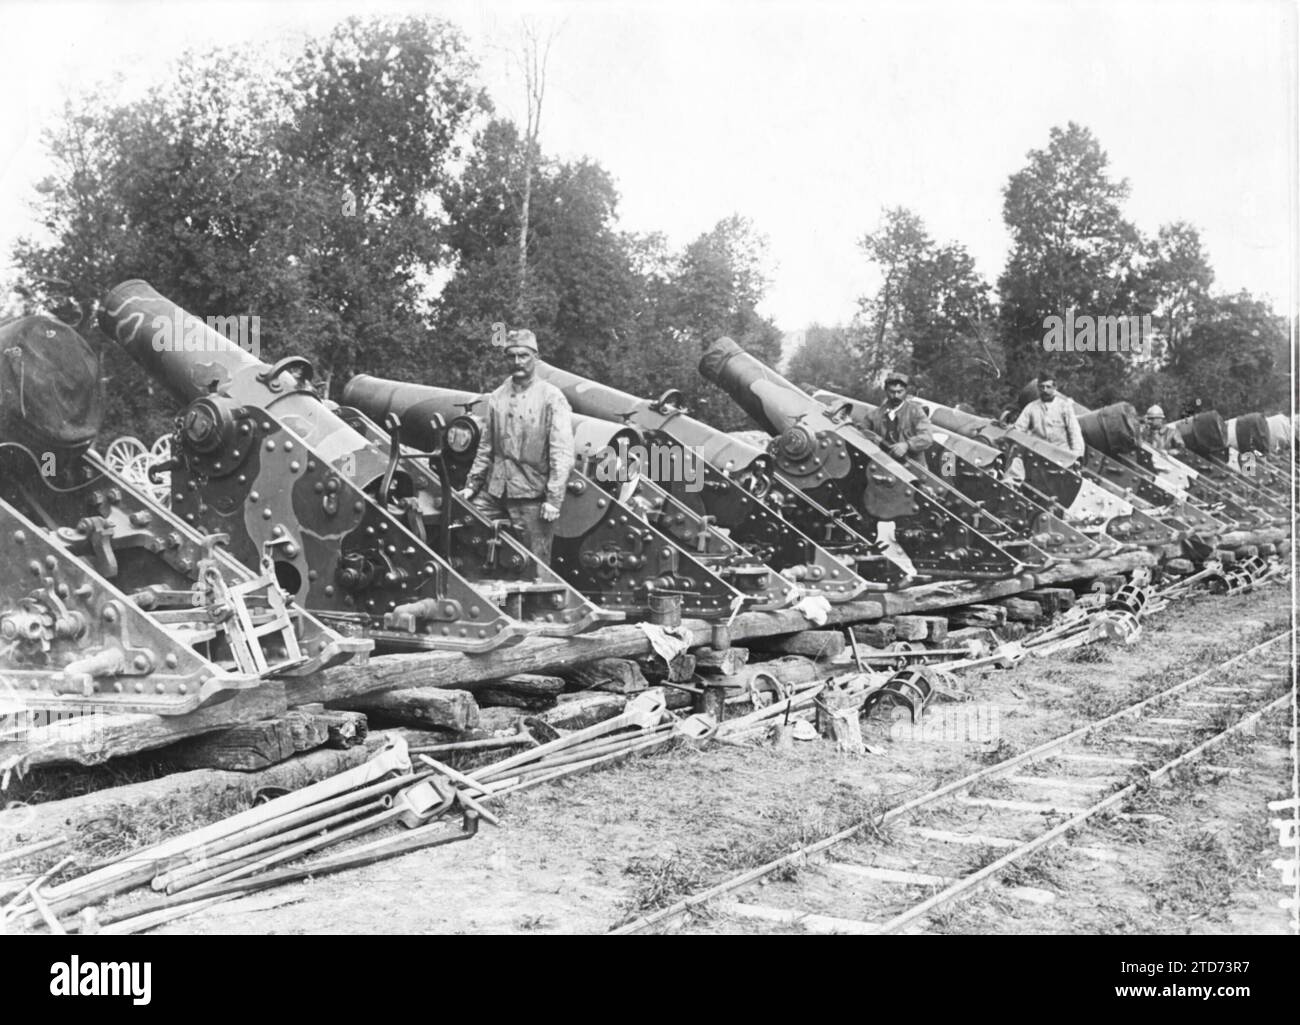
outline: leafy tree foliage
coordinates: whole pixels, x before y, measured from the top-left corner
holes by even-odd
[[[465,126],[483,106],[483,96],[467,83],[472,68],[456,30],[437,20],[410,18],[398,23],[348,21],[284,66],[260,54],[189,54],[140,101],[124,104],[103,93],[71,105],[46,139],[55,170],[38,188],[37,206],[49,237],[20,241],[14,257],[34,295],[70,289],[84,304],[121,280],[139,276],[195,315],[257,315],[263,353],[270,358],[297,352],[315,359],[320,375],[344,377],[362,366],[360,354],[383,351],[389,366],[409,365],[423,338],[420,280],[444,253],[439,205]],[[169,404],[115,346],[103,348],[110,383],[107,431],[159,432]],[[82,330],[101,343],[88,316]]]
[[[1175,351],[1169,366],[1178,386],[1171,391],[1179,409],[1188,399],[1201,398],[1207,408],[1217,409],[1225,418],[1256,411],[1271,412],[1289,407],[1289,385],[1288,335],[1286,321],[1272,312],[1267,303],[1245,292],[1214,298]]]
[[[529,327],[538,337],[544,359],[578,373],[616,379],[632,346],[642,289],[625,236],[617,230],[617,191],[609,174],[591,161],[563,162],[539,158],[532,173],[528,239],[529,271],[520,295],[516,247],[522,210],[524,164],[516,127],[507,121],[492,121],[478,137],[474,153],[461,179],[449,191],[447,209],[451,224],[450,240],[456,256],[456,271],[439,298],[435,352],[435,375],[450,386],[482,388],[502,377],[489,343],[493,322]]]
[[[726,335],[769,367],[780,361],[782,333],[772,321],[756,312],[766,287],[767,238],[757,233],[750,219],[732,214],[690,243],[675,262],[665,295],[669,341],[667,367],[670,386],[681,389],[695,416],[729,430],[750,425],[748,419],[722,390],[705,382],[696,369],[703,350],[719,338]]]
[[[826,388],[858,398],[867,398],[861,388],[866,379],[861,368],[860,344],[855,338],[852,328],[840,325],[829,327],[814,323],[804,330],[802,340],[790,358],[785,375],[791,382],[807,389]]]
[[[1139,307],[1152,310],[1153,325],[1158,333],[1157,358],[1164,362],[1174,359],[1195,323],[1211,312],[1210,288],[1214,274],[1196,228],[1185,221],[1160,226],[1156,239],[1147,241],[1144,246],[1147,262],[1139,280]]]
[[[1101,404],[1122,398],[1131,358],[1125,354],[1044,352],[1045,318],[1065,316],[1068,309],[1094,317],[1138,315],[1149,310],[1138,309],[1142,243],[1136,228],[1122,216],[1121,206],[1128,194],[1128,183],[1110,179],[1107,156],[1090,130],[1072,122],[1064,129],[1052,128],[1047,149],[1030,151],[1027,165],[1012,176],[1004,190],[1004,219],[1012,239],[1012,250],[999,283],[1001,324],[1012,393],[1049,365],[1065,391],[1087,404]]]
[[[1002,350],[997,340],[989,286],[980,276],[969,253],[958,243],[939,245],[929,235],[920,217],[904,208],[886,209],[880,229],[863,237],[860,247],[878,272],[881,282],[875,293],[860,299],[856,333],[861,347],[857,368],[860,378],[857,398],[878,389],[885,371],[893,368],[911,375],[914,393],[947,403],[967,402],[985,406],[995,399],[1002,370]]]

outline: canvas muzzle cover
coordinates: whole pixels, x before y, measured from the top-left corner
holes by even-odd
[[[35,439],[66,448],[89,443],[96,435],[103,420],[103,394],[99,378],[99,360],[91,347],[72,327],[46,317],[30,316],[0,326],[0,428],[5,438]]]

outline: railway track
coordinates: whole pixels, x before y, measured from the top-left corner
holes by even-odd
[[[656,931],[682,923],[704,906],[728,919],[833,934],[882,934],[923,931],[927,917],[991,884],[1043,848],[1080,829],[1099,814],[1118,811],[1142,789],[1194,761],[1294,701],[1295,639],[1290,629],[1114,713],[932,791],[775,860],[745,872],[614,930],[615,935]],[[825,872],[789,878],[789,870],[811,862],[837,847],[836,860],[824,860]],[[887,845],[843,845],[888,828],[893,841]],[[1046,900],[1045,892],[1023,887],[1002,891],[1029,901]],[[751,890],[774,877],[787,876],[765,884],[762,903],[753,902]],[[1245,674],[1250,682],[1226,685],[1223,677]]]

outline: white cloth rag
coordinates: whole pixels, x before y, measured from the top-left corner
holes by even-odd
[[[642,622],[637,624],[647,636],[654,651],[668,664],[679,655],[687,650],[689,639],[683,627],[666,628],[657,624]]]
[[[826,624],[832,606],[825,597],[818,595],[806,596],[794,605],[794,609],[799,612],[812,623],[818,627]]]

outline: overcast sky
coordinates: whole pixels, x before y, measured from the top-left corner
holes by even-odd
[[[921,216],[936,239],[965,243],[991,283],[1002,268],[1009,243],[1001,222],[1001,189],[1031,149],[1046,146],[1050,127],[1075,120],[1092,129],[1132,190],[1126,213],[1146,232],[1181,218],[1200,228],[1221,288],[1268,294],[1279,311],[1294,309],[1296,270],[1296,5],[1278,0],[909,3],[817,2],[643,2],[429,3],[42,2],[0,0],[5,55],[0,64],[0,253],[30,222],[25,202],[43,167],[38,133],[69,90],[120,68],[134,90],[159,78],[187,47],[281,39],[288,45],[355,12],[440,12],[465,30],[482,64],[482,79],[502,111],[517,114],[523,93],[507,57],[521,14],[560,27],[551,55],[542,144],[551,155],[594,157],[615,176],[621,192],[621,223],[627,230],[661,231],[680,246],[732,211],[746,215],[770,238],[773,275],[765,310],[786,330],[848,319],[868,280],[856,240],[878,223],[882,207],[904,205]]]

